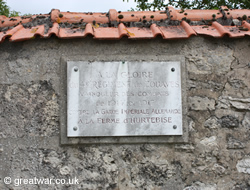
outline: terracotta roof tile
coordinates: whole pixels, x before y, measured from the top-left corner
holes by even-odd
[[[43,35],[43,37],[47,38],[51,36],[53,34],[57,36],[59,36],[59,24],[57,23],[53,23],[52,27],[50,28],[49,29],[47,33]]]
[[[120,39],[125,36],[130,39],[151,39],[160,36],[164,39],[175,39],[188,38],[193,35],[205,35],[220,38],[226,35],[233,38],[236,37],[243,37],[250,34],[250,10],[233,10],[226,7],[222,7],[218,10],[177,10],[172,7],[168,7],[165,11],[144,11],[118,12],[114,9],[110,9],[108,13],[83,13],[61,12],[55,9],[48,14],[38,15],[33,15],[29,17],[16,17],[8,18],[4,16],[0,16],[0,42],[3,42],[7,37],[11,41],[21,41],[35,38],[37,36],[44,38],[48,38],[53,34],[60,38],[83,38],[89,35],[96,39]]]
[[[221,37],[220,32],[219,34],[219,30],[218,32],[214,27],[205,25],[200,25],[202,26],[192,26],[192,27],[198,35],[203,35],[212,36],[216,38]]]

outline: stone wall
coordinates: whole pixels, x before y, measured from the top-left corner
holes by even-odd
[[[49,39],[38,39],[22,42],[11,43],[6,40],[0,46],[0,163],[0,189],[117,189],[157,189],[196,190],[200,189],[213,190],[250,189],[250,55],[250,43],[249,38],[237,39],[218,39],[202,37],[195,37],[185,40],[176,40],[168,41],[160,39],[135,41],[124,39],[117,41],[98,41],[90,38],[71,40],[61,40],[53,37]],[[188,110],[187,114],[188,132],[189,136],[188,143],[144,144],[78,145],[64,146],[60,145],[60,103],[60,98],[66,98],[60,94],[60,64],[62,58],[78,56],[85,60],[85,55],[90,55],[99,60],[133,60],[133,56],[141,56],[141,60],[148,61],[159,60],[160,56],[167,57],[171,55],[184,56],[186,61],[187,91]],[[17,178],[29,179],[38,178],[68,179],[77,178],[80,185],[32,185],[18,184]],[[7,186],[3,182],[5,177],[12,177],[12,183]],[[149,60],[145,60],[145,55],[150,56]]]

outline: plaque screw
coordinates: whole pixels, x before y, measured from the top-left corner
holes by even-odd
[[[77,66],[76,68],[75,66],[74,71],[77,72],[78,70]]]
[[[73,130],[76,131],[77,131],[77,127],[74,127]]]
[[[177,129],[177,126],[175,125],[174,124],[173,129]]]
[[[174,72],[175,70],[175,68],[171,68],[171,71]]]

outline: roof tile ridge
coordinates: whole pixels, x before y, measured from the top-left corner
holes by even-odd
[[[108,13],[109,23],[110,21],[111,25],[117,25],[118,11],[117,13],[116,9],[110,9]]]
[[[158,35],[161,35],[163,37],[162,31],[160,29],[156,24],[152,24],[150,27],[151,30],[153,34],[154,38]]]
[[[51,15],[49,14],[42,14],[38,15],[34,14],[35,15],[27,16],[22,16],[12,17],[8,17],[1,15],[0,16],[0,28],[7,27],[11,27],[15,26],[19,24],[25,24],[31,22],[33,21],[31,20],[41,17],[48,17]]]
[[[177,20],[178,15],[177,10],[173,7],[172,6],[168,6],[166,10],[166,13],[168,17],[168,19],[173,20]]]
[[[127,36],[132,37],[133,35],[134,34],[130,33],[123,23],[121,23],[118,25],[118,29],[120,38],[124,37],[122,36]]]
[[[21,28],[16,32],[15,33],[15,34],[10,37],[10,41],[21,41],[35,38],[38,34],[41,37],[43,37],[45,28],[44,29],[44,25],[35,26],[31,28],[24,28],[21,24]]]
[[[223,25],[220,24],[216,21],[215,20],[212,24],[213,27],[218,31],[221,36],[225,36],[223,35],[228,34],[230,36],[231,36],[230,33],[231,32],[229,32],[225,29]]]
[[[197,34],[193,28],[185,21],[181,21],[181,25],[184,29],[186,32],[189,38],[191,35],[197,35]]]
[[[88,23],[85,28],[85,32],[84,30],[85,34],[86,35],[92,34],[90,35],[94,36],[94,29],[92,25],[93,24]]]
[[[55,34],[57,37],[59,34],[59,24],[55,22],[54,21],[52,28],[49,29],[48,33],[43,35],[45,38],[49,37],[53,34]]]
[[[24,28],[23,25],[20,24],[18,25],[12,29],[8,31],[7,30],[7,34],[11,34],[11,37],[13,35],[20,30]]]
[[[88,13],[80,12],[82,13],[74,12],[62,12],[58,9],[52,9],[51,14],[51,20],[52,22],[63,23],[85,23],[93,23],[91,22],[100,23],[109,23],[108,17],[106,13]]]
[[[183,20],[185,18],[187,20],[194,21],[211,20],[212,20],[221,15],[220,11],[218,10],[199,10],[191,9],[188,9],[184,10],[177,10],[177,20]]]
[[[60,10],[58,9],[52,9],[50,14],[51,18],[51,21],[54,22],[60,23],[60,17],[59,19]]]
[[[242,26],[246,28],[250,31],[250,24],[248,22],[244,21],[243,23],[242,21]]]
[[[2,21],[8,18],[9,17],[7,17],[4,15],[0,15],[0,20]],[[3,22],[0,22],[0,27],[2,23]]]
[[[21,16],[13,17],[9,17],[3,16],[5,17],[1,16],[0,19],[0,28],[7,27],[11,27],[23,22],[24,21],[25,21]],[[31,18],[30,18],[27,20],[26,18],[26,22],[23,23],[26,23],[31,21]]]
[[[3,34],[0,39],[0,43],[3,42],[6,37],[11,37],[17,32],[20,30],[22,30],[24,27],[23,26],[19,24],[19,25],[5,32],[2,32]]]
[[[166,11],[136,11],[122,12],[118,11],[118,12],[114,9],[110,9],[108,14],[111,25],[115,25],[119,22],[141,22],[144,20],[149,21],[153,20],[157,21],[164,20],[168,18],[167,13]]]
[[[34,33],[34,36],[40,35],[38,36],[43,37],[45,30],[45,26],[43,25],[40,25],[32,27],[31,33]]]
[[[84,12],[80,13],[74,12],[59,12],[59,15],[57,16],[58,13],[56,13],[55,20],[56,22],[61,23],[61,22],[63,23],[67,22],[68,23],[94,23],[94,22],[98,24],[104,24],[109,23],[109,19],[107,15],[107,13],[94,13],[90,12],[88,13]]]

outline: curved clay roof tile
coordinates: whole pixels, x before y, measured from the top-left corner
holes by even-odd
[[[160,35],[164,39],[173,39],[188,38],[193,35],[206,35],[216,37],[222,37],[227,34],[230,37],[243,37],[250,34],[250,9],[235,10],[229,9],[226,7],[221,7],[220,10],[180,10],[169,7],[163,11],[141,11],[121,12],[111,8],[108,13],[91,13],[61,12],[57,9],[53,9],[49,14],[36,15],[19,17],[13,17],[9,18],[5,16],[0,16],[0,42],[3,42],[7,37],[12,41],[18,41],[32,39],[38,36],[44,38],[48,38],[53,34],[60,38],[81,38],[90,35],[97,39],[119,39],[124,36],[130,39],[150,39]]]

